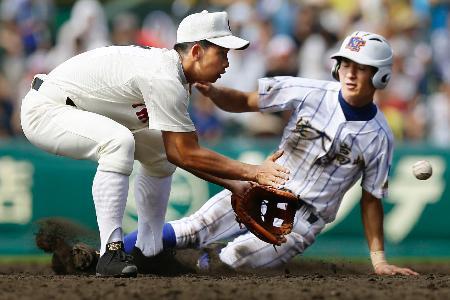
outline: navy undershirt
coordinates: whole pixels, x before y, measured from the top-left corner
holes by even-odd
[[[338,96],[340,105],[344,113],[345,117],[347,121],[368,121],[375,117],[377,113],[377,109],[376,105],[372,102],[362,107],[357,107],[353,106],[346,102],[342,95],[341,91],[339,91],[339,95]]]

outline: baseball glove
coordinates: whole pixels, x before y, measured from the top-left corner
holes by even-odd
[[[248,230],[260,239],[268,243],[279,246],[286,241],[285,235],[289,234],[292,230],[295,214],[300,205],[300,201],[293,193],[284,190],[280,190],[267,186],[252,184],[243,195],[232,194],[231,199],[231,203],[236,216],[236,220],[240,225],[244,224]]]

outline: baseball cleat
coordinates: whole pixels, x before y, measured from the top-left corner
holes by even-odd
[[[111,242],[106,245],[106,252],[99,258],[96,269],[96,275],[100,277],[137,277],[137,268],[133,261],[133,257],[129,255],[124,252],[124,247],[123,242]]]
[[[138,272],[142,274],[151,274],[163,276],[174,276],[192,273],[197,272],[193,266],[189,266],[189,263],[184,262],[184,258],[180,260],[177,256],[178,253],[173,249],[164,250],[158,254],[154,256],[150,257],[145,256],[139,248],[134,247],[131,253],[134,258],[134,262],[138,268]]]

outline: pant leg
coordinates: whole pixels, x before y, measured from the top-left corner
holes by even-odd
[[[206,202],[197,212],[190,216],[177,221],[170,222],[175,232],[177,248],[192,247],[200,247],[216,241],[226,239],[246,231],[246,229],[241,229],[235,220],[235,216],[231,206],[231,192],[224,190]],[[161,132],[153,130],[145,130],[135,133],[136,147],[135,158],[141,162],[142,166],[142,176],[151,177],[162,177],[171,175],[175,170],[176,167],[167,160]],[[146,217],[147,230],[139,220],[143,220],[142,216],[146,210],[148,215],[150,210],[155,210],[156,206],[150,204],[157,199],[163,199],[166,192],[169,194],[170,190],[152,188],[148,189],[144,188],[135,189],[135,195],[138,214],[138,229],[136,236],[137,240],[136,243],[143,247],[151,248],[149,244],[153,239],[155,242],[155,248],[160,249],[156,242],[160,238],[155,239],[156,229],[160,227],[162,232],[165,210],[167,207],[167,199],[165,203],[164,212],[161,208],[160,212],[153,211],[153,221]],[[148,199],[153,197],[154,201],[141,201],[137,199]],[[149,230],[149,223],[155,230]],[[149,233],[143,233],[144,229]],[[158,204],[158,207],[164,207]]]
[[[163,250],[162,232],[171,186],[172,176],[160,177],[149,176],[141,173],[138,173],[135,178],[134,185],[135,183],[135,199],[138,218],[138,231],[135,246],[139,248],[145,256],[152,256],[157,254]]]
[[[129,176],[133,168],[135,144],[134,138],[130,130],[115,121],[101,115],[77,109],[71,106],[60,104],[34,90],[30,90],[23,100],[21,110],[21,123],[24,133],[31,143],[42,149],[51,153],[76,159],[88,159],[98,162],[97,172],[94,178],[92,190],[101,240],[101,254],[105,251],[106,243],[123,239],[121,229],[125,204],[127,199]]]
[[[135,246],[139,248],[145,256],[152,256],[157,254],[163,249],[162,236],[162,231],[170,193],[172,180],[172,174],[177,168],[167,160],[161,132],[157,130],[146,129],[135,133],[136,148],[135,157],[141,163],[134,181],[134,193],[138,218],[138,228],[136,238]]]
[[[295,224],[292,232],[286,236],[287,242],[275,248],[272,245],[262,241],[251,233],[242,234],[234,240],[228,243],[226,247],[221,250],[220,259],[225,263],[234,268],[267,268],[279,266],[287,262],[297,255],[302,253],[314,242],[316,237],[321,231],[325,225],[324,221],[320,218],[311,225],[307,219],[311,213],[303,207],[297,212]]]
[[[77,109],[71,106],[55,103],[35,90],[30,90],[23,100],[21,110],[21,123],[24,133],[30,142],[42,149],[51,153],[76,159],[82,159],[95,161],[99,164],[98,169],[103,171],[120,173],[126,175],[130,175],[133,167],[135,144],[131,131],[122,125],[106,117],[93,113]]]
[[[231,192],[227,190],[223,190],[207,201],[198,211],[191,215],[182,219],[169,222],[172,226],[175,232],[176,238],[177,248],[192,247],[202,247],[214,242],[227,239],[242,233],[246,232],[245,227],[241,228],[235,219],[235,215],[231,205]]]
[[[135,145],[135,159],[141,163],[142,167],[142,174],[157,177],[166,177],[171,175],[176,171],[176,166],[169,162],[167,159],[161,131],[157,130],[144,129],[134,133]]]

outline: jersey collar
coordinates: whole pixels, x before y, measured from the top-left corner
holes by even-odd
[[[362,107],[356,107],[349,104],[343,97],[341,91],[339,91],[339,95],[338,96],[340,105],[347,121],[368,121],[374,118],[377,113],[377,109],[376,105],[372,102]]]
[[[181,58],[177,51],[176,51],[173,49],[169,51],[173,52],[172,53],[172,54],[174,57],[177,64],[177,67],[179,75],[181,79],[182,84],[184,85],[188,84],[187,80],[186,78],[182,67]]]

